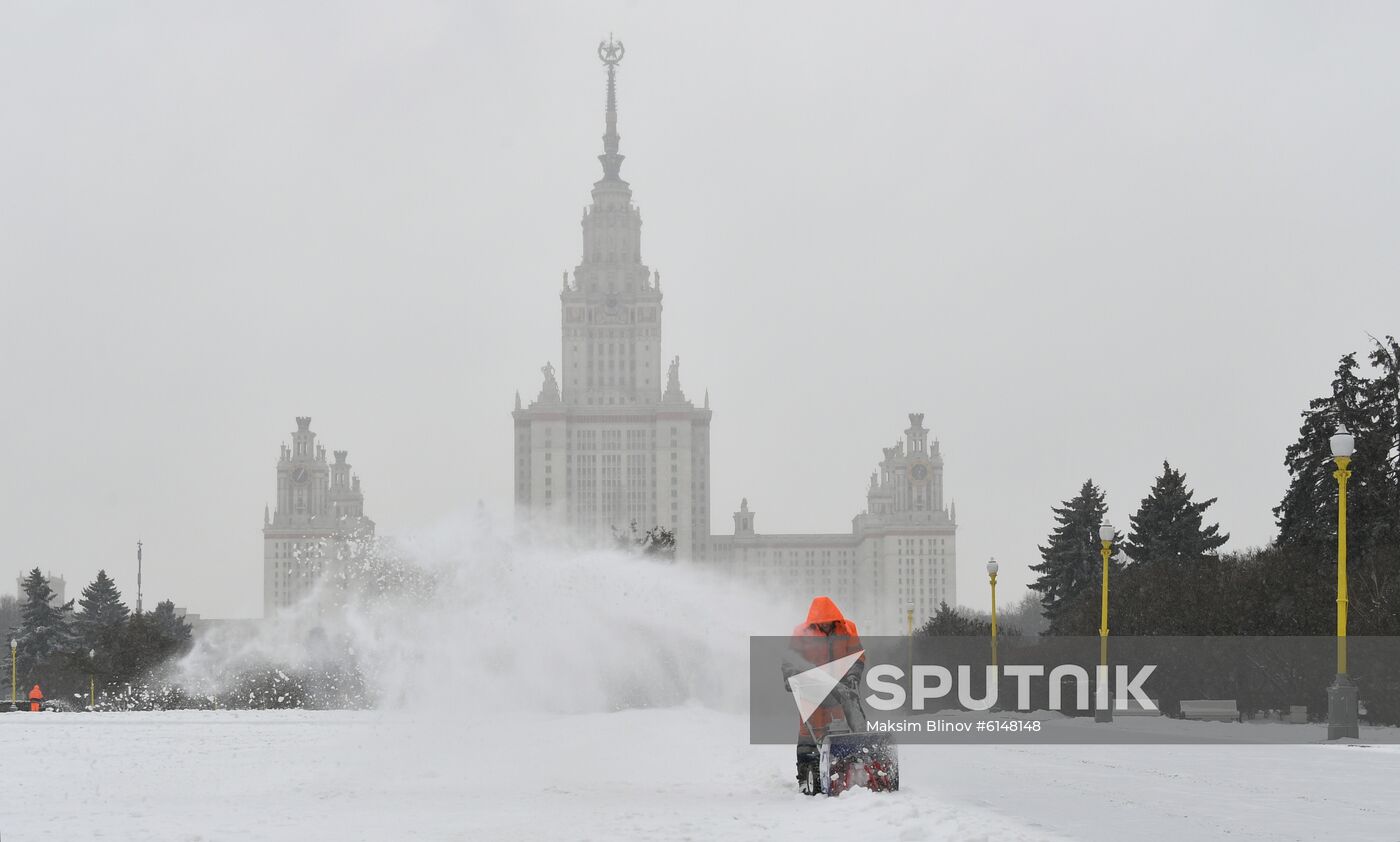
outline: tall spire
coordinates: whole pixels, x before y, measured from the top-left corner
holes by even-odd
[[[598,156],[604,171],[604,181],[620,181],[620,167],[624,157],[618,152],[620,138],[617,132],[616,93],[615,73],[617,64],[621,61],[625,53],[624,45],[619,41],[615,41],[610,33],[608,41],[599,43],[597,52],[600,59],[607,67],[607,86],[606,129],[603,137],[604,145],[604,154]]]

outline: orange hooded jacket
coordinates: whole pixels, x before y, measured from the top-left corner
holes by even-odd
[[[795,627],[792,633],[791,646],[796,653],[813,665],[822,665],[859,651],[863,648],[854,622],[844,617],[840,610],[828,596],[818,596],[813,599],[805,622]],[[817,741],[841,709],[839,705],[824,705],[813,713],[808,722]],[[864,654],[853,667],[850,674],[860,675],[864,667]],[[818,624],[835,623],[830,635],[818,629]],[[804,732],[800,725],[799,736]]]

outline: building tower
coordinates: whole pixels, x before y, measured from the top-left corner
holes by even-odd
[[[662,373],[661,336],[662,297],[660,275],[641,262],[641,213],[632,200],[630,185],[620,177],[621,156],[617,120],[616,72],[624,53],[623,44],[610,39],[597,47],[607,75],[601,179],[592,185],[592,201],[582,215],[582,257],[571,277],[565,272],[561,292],[561,370],[546,363],[538,397],[524,408],[518,398],[514,412],[516,509],[519,520],[550,521],[578,534],[606,536],[614,528],[661,526],[675,531],[678,554],[689,557],[704,556],[709,532],[709,407],[696,408],[681,391],[678,356]]]
[[[956,605],[956,509],[944,503],[944,462],[938,441],[930,443],[923,413],[911,413],[903,439],[883,450],[884,458],[870,478],[866,510],[853,518],[851,532],[842,534],[764,534],[755,529],[755,514],[745,497],[734,515],[734,534],[712,536],[709,556],[719,570],[727,570],[761,588],[788,596],[793,592],[830,595],[852,616],[860,617],[861,628],[877,635],[906,634],[908,612],[911,608],[919,625],[932,615],[943,600]]]
[[[310,430],[311,417],[297,417],[290,447],[283,443],[277,465],[277,499],[275,511],[264,510],[264,617],[301,600],[337,559],[343,557],[344,542],[373,538],[374,522],[364,516],[359,477],[351,475],[346,451],[335,451],[335,463],[327,464],[325,448],[316,443],[316,434]]]

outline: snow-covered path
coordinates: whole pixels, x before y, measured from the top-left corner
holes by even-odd
[[[1074,839],[1400,840],[1400,806],[1392,793],[1400,772],[1400,752],[1393,747],[1289,746],[905,746],[901,792],[892,795],[850,794],[837,799],[808,799],[792,791],[790,747],[748,746],[746,718],[697,707],[569,716],[515,714],[477,722],[440,720],[409,713],[268,712],[0,715],[0,750],[8,782],[0,791],[0,840],[85,838],[175,840],[289,839],[636,840],[1031,840]]]

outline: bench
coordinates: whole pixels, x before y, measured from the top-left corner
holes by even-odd
[[[1180,705],[1181,718],[1189,720],[1232,722],[1240,722],[1240,713],[1238,709],[1236,700],[1181,700]]]
[[[1302,705],[1292,705],[1286,713],[1282,716],[1284,722],[1292,724],[1304,724],[1308,723],[1307,707]]]
[[[1154,709],[1150,709],[1144,706],[1132,697],[1126,699],[1126,709],[1119,709],[1115,702],[1114,716],[1161,716],[1160,703],[1159,699],[1149,699]]]

